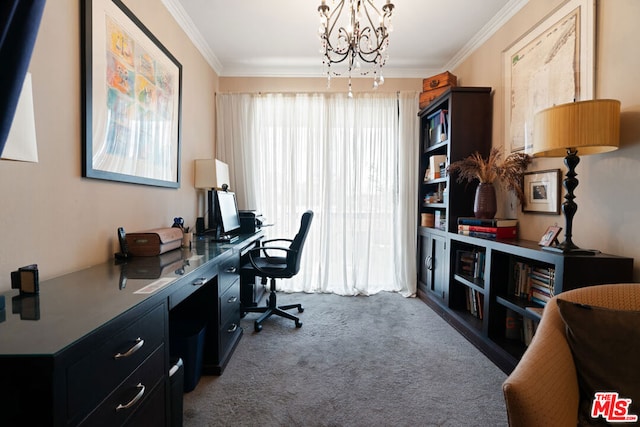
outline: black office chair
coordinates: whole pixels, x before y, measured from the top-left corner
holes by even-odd
[[[301,314],[304,310],[301,304],[296,304],[277,306],[276,297],[276,278],[290,278],[299,273],[302,251],[313,217],[313,212],[309,210],[302,215],[300,228],[293,240],[285,238],[265,240],[262,245],[249,251],[249,262],[243,266],[243,273],[255,275],[262,278],[264,284],[270,278],[270,292],[266,306],[260,307],[241,307],[242,315],[248,312],[255,312],[264,313],[254,322],[254,328],[257,333],[262,330],[262,322],[272,315],[278,315],[295,321],[295,325],[298,329],[303,325],[299,318],[285,311],[296,307]],[[272,242],[290,242],[289,247],[269,246]],[[283,256],[274,256],[274,254]]]

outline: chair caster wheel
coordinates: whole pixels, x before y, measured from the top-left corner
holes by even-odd
[[[298,312],[300,313],[304,312],[304,308],[301,306],[299,307],[298,308]]]
[[[260,332],[262,329],[262,325],[256,322],[254,324],[254,328],[255,332]]]
[[[296,321],[295,324],[296,328],[301,328],[302,326],[302,322],[298,321]]]

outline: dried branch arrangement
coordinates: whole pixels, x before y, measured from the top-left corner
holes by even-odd
[[[450,164],[448,170],[450,174],[458,174],[457,178],[457,182],[471,182],[476,179],[481,183],[488,183],[501,182],[508,191],[513,191],[516,195],[520,203],[524,204],[525,199],[522,184],[523,175],[532,159],[528,154],[522,153],[511,153],[501,162],[502,150],[498,148],[492,148],[489,156],[486,160],[477,152],[462,160]]]

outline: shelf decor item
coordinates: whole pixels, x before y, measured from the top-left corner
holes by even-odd
[[[544,246],[549,246],[557,242],[557,237],[560,232],[563,228],[556,226],[549,226],[539,241],[539,245]]]
[[[515,193],[520,203],[524,204],[525,199],[522,187],[522,178],[525,171],[533,159],[528,154],[520,152],[509,154],[505,159],[501,161],[501,149],[492,147],[488,159],[484,158],[477,152],[462,160],[452,163],[448,169],[450,174],[457,174],[457,183],[466,181],[470,183],[477,179],[481,185],[477,186],[474,207],[474,214],[479,218],[492,218],[496,212],[496,204],[494,182],[502,183],[507,190]]]
[[[493,183],[480,182],[476,189],[474,203],[474,215],[478,218],[493,218],[497,211],[497,204],[495,188]]]
[[[553,169],[551,170],[537,171],[525,173],[523,177],[523,189],[525,197],[525,202],[522,206],[522,211],[526,213],[532,213],[560,215],[560,169]]]
[[[572,242],[572,228],[573,218],[577,210],[574,191],[578,185],[575,169],[579,162],[578,151],[582,154],[597,154],[615,150],[619,147],[620,127],[620,100],[602,99],[568,103],[545,109],[537,113],[534,119],[534,130],[533,151],[534,157],[564,157],[564,162],[568,169],[563,184],[567,191],[562,208],[565,218],[565,240],[557,246],[544,246],[543,249],[552,250],[564,253],[589,254],[594,254],[594,251],[581,249]]]

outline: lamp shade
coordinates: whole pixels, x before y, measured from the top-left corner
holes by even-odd
[[[223,184],[229,185],[229,170],[227,164],[217,159],[195,159],[195,188],[206,189],[219,189],[223,188]]]
[[[575,150],[581,155],[596,154],[615,150],[619,147],[620,125],[620,101],[608,99],[575,102],[564,104],[542,110],[536,114],[534,118],[533,155],[537,157],[563,157],[567,155],[567,150]]]

